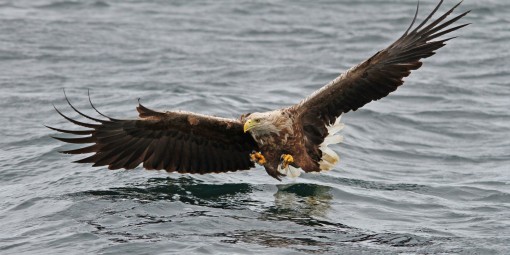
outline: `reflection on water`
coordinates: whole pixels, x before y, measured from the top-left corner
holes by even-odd
[[[87,195],[100,196],[105,199],[128,199],[137,200],[141,202],[147,202],[164,200],[171,201],[179,201],[186,204],[198,205],[216,208],[236,209],[242,205],[252,202],[244,195],[250,193],[252,189],[251,185],[246,183],[224,184],[219,185],[213,184],[207,184],[195,179],[184,176],[177,179],[167,178],[155,178],[149,179],[146,183],[125,187],[111,188],[107,190],[89,191],[74,194],[78,196]]]
[[[316,217],[321,218],[326,218],[330,208],[333,197],[331,193],[331,187],[313,184],[289,184],[285,185],[277,185],[277,190],[274,194],[274,203],[261,212],[257,219],[266,222],[273,222],[279,225],[278,222],[288,222],[284,225],[291,224],[284,228],[280,228],[276,226],[274,228],[261,230],[238,230],[229,232],[219,233],[215,236],[229,238],[222,241],[233,243],[241,242],[262,245],[267,247],[290,248],[303,252],[310,253],[320,253],[331,252],[331,248],[335,243],[330,239],[322,234],[322,231],[317,231],[314,227],[322,227],[327,221],[317,219]],[[292,225],[295,224],[301,226],[298,230]]]
[[[138,240],[160,241],[169,239],[188,238],[199,236],[213,238],[222,243],[239,243],[262,245],[268,247],[285,247],[309,253],[317,253],[332,252],[339,243],[375,243],[397,247],[411,247],[427,245],[429,241],[423,238],[407,234],[385,233],[374,233],[369,230],[358,229],[339,223],[331,221],[332,205],[334,199],[332,187],[308,183],[289,184],[273,186],[241,183],[229,184],[212,184],[184,176],[177,179],[167,178],[153,178],[146,182],[125,187],[111,188],[107,190],[89,191],[71,194],[76,200],[93,196],[96,203],[105,202],[110,205],[110,209],[98,212],[93,217],[80,220],[96,229],[94,233],[103,236],[116,243],[132,242]],[[208,229],[207,224],[220,218],[227,222],[222,229]],[[176,230],[176,224],[187,222],[193,227]],[[73,209],[78,216],[81,212],[81,207]],[[225,208],[234,210],[225,212]]]
[[[331,206],[331,201],[333,197],[331,193],[331,187],[314,184],[291,184],[289,185],[277,185],[278,189],[274,196],[275,198],[274,213],[280,215],[285,215],[301,217],[305,216],[310,217],[318,217],[325,218]]]
[[[145,203],[164,200],[171,201],[179,201],[186,204],[197,205],[215,208],[240,209],[245,209],[249,206],[261,201],[251,200],[249,194],[254,191],[255,185],[244,183],[218,184],[208,184],[201,181],[188,177],[181,177],[177,179],[167,178],[153,178],[142,184],[136,184],[132,186],[111,188],[107,190],[89,191],[71,194],[76,197],[85,196],[99,196],[107,200],[129,199]],[[325,218],[331,206],[331,201],[333,197],[331,193],[331,187],[314,184],[305,184],[299,183],[295,184],[277,185],[277,190],[274,195],[274,204],[268,207],[265,213],[270,217],[276,216],[280,219],[288,219],[308,217],[318,217]]]

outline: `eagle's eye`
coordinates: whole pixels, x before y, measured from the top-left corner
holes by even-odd
[[[255,122],[260,123],[261,119],[255,119]]]

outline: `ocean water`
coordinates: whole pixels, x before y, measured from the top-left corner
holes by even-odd
[[[164,110],[184,110],[227,117],[236,117],[243,113],[273,109],[294,104],[350,67],[390,44],[404,32],[412,18],[416,4],[415,0],[219,1],[120,1],[13,0],[0,2],[0,244],[0,254],[389,254],[510,254],[510,15],[510,4],[507,0],[465,1],[457,12],[473,10],[463,21],[473,24],[453,34],[458,36],[410,76],[403,87],[386,98],[343,116],[345,143],[333,148],[341,155],[341,164],[327,174],[304,174],[298,179],[279,182],[268,176],[262,168],[234,173],[196,176],[144,170],[114,171],[70,162],[79,158],[56,152],[71,147],[51,138],[56,133],[42,126],[72,127],[52,109],[52,103],[74,117],[63,98],[63,87],[76,107],[92,114],[87,99],[87,89],[100,110],[116,118],[136,118],[137,97],[148,107]],[[438,1],[421,0],[421,18],[425,17]],[[446,0],[443,11],[457,3]]]

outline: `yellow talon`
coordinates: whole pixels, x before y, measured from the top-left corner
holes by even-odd
[[[293,156],[289,154],[284,154],[281,156],[282,162],[283,160],[282,165],[282,169],[284,169],[288,167],[289,165],[290,164],[294,162]]]
[[[262,154],[263,153],[258,152],[254,152],[250,154],[251,161],[252,161],[259,164],[259,165],[263,165],[267,162],[265,158]]]

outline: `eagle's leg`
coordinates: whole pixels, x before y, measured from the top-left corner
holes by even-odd
[[[293,156],[289,154],[283,154],[281,155],[282,165],[282,169],[286,169],[288,166],[294,162]]]
[[[251,162],[252,161],[260,165],[264,165],[267,162],[265,158],[262,154],[262,153],[254,151],[250,155]]]

